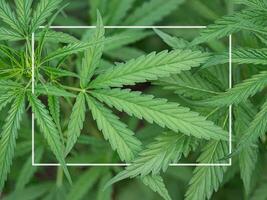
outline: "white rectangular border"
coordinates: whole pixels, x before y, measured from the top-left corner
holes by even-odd
[[[207,26],[104,26],[105,29],[202,29],[207,28]],[[47,167],[60,166],[60,163],[35,163],[35,148],[34,150],[35,142],[34,144],[35,128],[34,113],[32,113],[32,166],[40,166]],[[127,163],[66,163],[67,166],[82,167],[86,167],[95,166],[102,167],[127,166],[132,165]],[[229,158],[229,163],[185,163],[169,164],[169,166],[177,167],[180,166],[193,166],[191,167],[198,166],[206,167],[219,166],[232,166],[232,158]],[[35,53],[35,42],[34,38],[36,33],[32,33],[32,95],[35,91],[34,84],[35,86],[35,70],[34,72],[35,64],[35,59],[34,61]],[[232,87],[232,35],[229,35],[229,89],[233,88]],[[232,120],[232,104],[229,107],[229,154],[233,153],[232,152],[232,125],[233,127]],[[97,26],[51,26],[48,28],[55,29],[93,29]],[[40,26],[41,29],[45,28],[45,26]]]

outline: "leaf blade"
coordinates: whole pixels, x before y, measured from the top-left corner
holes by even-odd
[[[63,0],[41,0],[37,6],[37,7],[33,15],[31,23],[31,32],[35,32],[39,27],[40,26],[45,22],[47,18],[51,16],[51,15],[55,10],[59,8],[59,6],[62,1]]]
[[[187,135],[192,135],[198,138],[213,139],[217,139],[228,140],[227,132],[210,121],[206,120],[206,118],[198,115],[200,114],[190,111],[190,109],[183,107],[176,103],[167,103],[167,99],[156,99],[151,95],[143,95],[139,92],[132,92],[126,89],[122,90],[118,89],[108,89],[104,90],[96,90],[91,92],[93,96],[94,96],[101,101],[106,103],[108,106],[113,107],[121,111],[123,110],[131,116],[133,115],[140,119],[144,118],[146,120],[150,123],[155,122],[162,127],[167,127],[175,132],[179,131]]]
[[[185,198],[187,200],[202,200],[209,199],[211,196],[213,192],[218,190],[219,186],[223,179],[223,175],[227,168],[226,166],[213,166],[203,167],[199,166],[201,167],[196,167],[193,173],[193,176],[189,183],[190,185],[186,193]],[[218,159],[219,160],[224,157],[228,154],[228,149],[227,144],[226,142],[218,141],[213,141],[209,142],[200,156],[198,160],[201,163],[218,163]]]
[[[24,101],[24,92],[20,92],[14,101],[9,112],[8,117],[7,117],[1,134],[0,145],[0,189],[2,189],[7,178],[7,176],[10,170],[10,168],[14,154],[16,144],[16,140],[20,126],[20,122],[25,108]]]
[[[93,117],[96,121],[99,129],[100,130],[102,131],[106,140],[109,140],[112,147],[112,149],[117,150],[118,153],[121,159],[122,160],[129,161],[133,159],[137,153],[141,148],[141,142],[133,136],[135,134],[129,129],[127,129],[125,124],[118,120],[117,116],[113,115],[110,110],[105,108],[102,104],[99,103],[91,97],[87,96],[86,95],[88,106],[92,113]]]
[[[50,147],[57,159],[59,161],[63,168],[65,174],[70,183],[72,182],[71,179],[70,175],[66,166],[65,160],[64,159],[65,157],[63,151],[63,146],[60,140],[60,137],[57,129],[55,123],[54,123],[52,118],[49,114],[45,107],[42,103],[37,97],[32,94],[28,94],[28,98],[34,114],[41,131],[43,132],[46,139]]]
[[[184,50],[175,50],[170,52],[166,51],[163,51],[157,54],[154,52],[146,56],[142,56],[136,59],[133,59],[125,63],[122,63],[115,67],[107,70],[107,71],[100,75],[94,80],[89,84],[90,88],[98,88],[117,87],[121,87],[124,85],[132,85],[150,80],[156,80],[161,77],[167,77],[173,74],[179,73],[183,71],[189,70],[193,67],[197,67],[208,59],[209,54],[198,51]]]
[[[74,104],[68,125],[67,136],[67,142],[65,152],[66,156],[69,153],[75,144],[78,138],[83,127],[83,125],[85,118],[86,105],[85,104],[85,94],[83,93],[79,93],[79,95],[77,96],[75,104]]]
[[[104,47],[104,46],[103,42],[102,44],[91,46],[85,53],[85,55],[82,61],[81,80],[81,87],[83,88],[87,87],[89,82],[94,74],[95,71],[98,66],[99,66],[103,51]],[[97,23],[97,27],[92,37],[92,38],[89,39],[92,41],[99,41],[104,40],[105,29],[104,28],[102,19],[100,14],[98,11]]]

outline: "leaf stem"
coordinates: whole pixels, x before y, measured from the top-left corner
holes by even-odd
[[[63,85],[60,86],[63,87],[65,89],[79,92],[84,92],[85,94],[86,90],[85,89],[77,88]]]

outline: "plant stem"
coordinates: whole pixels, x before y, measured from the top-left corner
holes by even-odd
[[[60,165],[57,169],[57,178],[56,183],[57,187],[61,187],[63,182],[63,171],[61,166]]]

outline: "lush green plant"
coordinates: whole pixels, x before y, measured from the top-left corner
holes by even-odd
[[[90,21],[93,25],[96,21],[96,28],[87,30],[66,30],[56,31],[48,27],[52,24],[67,25],[72,22],[78,25],[85,22],[86,17],[79,13],[64,19],[62,16],[87,7],[87,2],[83,1],[63,5],[63,0],[42,0],[34,2],[30,0],[15,0],[8,4],[5,0],[0,0],[0,18],[2,19],[0,31],[0,99],[1,121],[0,158],[0,188],[5,199],[113,199],[137,198],[152,199],[159,198],[139,184],[139,180],[164,199],[218,199],[226,197],[230,199],[266,199],[266,177],[257,175],[266,170],[266,152],[267,106],[265,89],[267,84],[265,37],[266,32],[265,27],[267,4],[266,0],[235,1],[236,13],[233,2],[224,2],[227,7],[228,16],[220,17],[212,11],[212,7],[220,8],[222,1],[206,3],[199,1],[183,1],[171,0],[167,2],[160,0],[141,1],[127,0],[122,1],[114,0],[108,1],[102,0],[90,1]],[[158,23],[182,4],[187,12],[173,15],[162,24],[172,24],[174,19],[187,19],[188,12],[197,11],[195,18],[216,22],[199,33],[189,30],[182,34],[180,30],[105,29],[103,25],[152,25]],[[34,127],[35,131],[35,163],[57,162],[61,165],[55,173],[52,168],[32,166],[31,148],[31,111],[33,112],[38,126]],[[85,170],[79,167],[68,168],[66,163],[87,163],[132,163],[122,171],[117,167],[106,168],[94,167]],[[232,33],[235,46],[232,54],[234,87],[229,89],[228,44],[227,37]],[[229,155],[229,105],[233,105],[233,126],[234,151]],[[217,166],[198,166],[192,171],[190,167],[169,168],[170,163],[186,163],[221,164]],[[127,185],[116,183],[128,178],[135,178],[136,195],[131,188],[132,180]],[[230,157],[233,162],[231,166],[221,165],[229,162]],[[234,184],[239,185],[230,191],[226,190]],[[238,178],[239,173],[243,183],[243,188]],[[32,45],[33,39],[35,44],[33,53]],[[183,184],[181,191],[176,189]],[[98,190],[91,189],[97,185]]]

